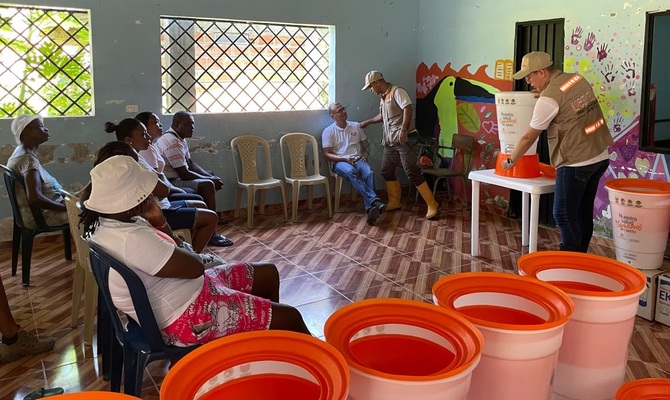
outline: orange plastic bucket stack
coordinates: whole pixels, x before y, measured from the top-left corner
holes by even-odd
[[[616,400],[670,400],[670,379],[662,379],[650,378],[648,379],[642,379],[629,382],[621,386],[616,393]]]
[[[433,400],[464,400],[468,392],[471,374],[481,357],[482,335],[471,323],[454,312],[421,302],[397,299],[371,299],[354,303],[341,308],[327,320],[324,331],[326,340],[341,352],[351,369],[350,400],[401,400],[410,399]]]
[[[182,400],[247,399],[282,400],[343,400],[347,398],[349,382],[348,368],[342,356],[330,345],[316,338],[300,333],[273,330],[241,333],[221,338],[202,346],[185,356],[170,369],[161,387],[160,396],[161,400]]]
[[[139,398],[132,396],[124,394],[111,392],[99,391],[88,391],[84,392],[71,393],[47,397],[51,400],[139,400]]]
[[[530,278],[501,273],[463,273],[444,277],[433,285],[433,297],[436,304],[459,313],[468,319],[482,332],[484,339],[481,362],[473,373],[468,400],[493,400],[548,399],[551,392],[551,381],[563,335],[563,329],[572,314],[573,304],[569,297],[552,285]]]
[[[624,381],[629,341],[632,335],[639,297],[645,289],[646,276],[639,271],[618,261],[597,255],[560,251],[545,251],[525,255],[519,258],[518,265],[520,273],[552,284],[566,292],[575,303],[574,312],[565,329],[552,389],[554,400],[590,400],[613,399],[618,388]]]

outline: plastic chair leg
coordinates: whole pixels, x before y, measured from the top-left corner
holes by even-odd
[[[340,208],[340,199],[342,187],[342,184],[343,178],[336,174],[335,179],[335,186],[334,184],[335,193],[334,200],[335,198],[334,210],[336,213],[339,212]]]
[[[253,228],[253,223],[254,215],[253,217],[254,210],[255,196],[255,192],[253,187],[249,187],[247,190],[247,224],[248,228]]]
[[[300,187],[298,182],[294,182],[292,186],[292,221],[295,222],[297,221],[297,217],[298,201]]]
[[[286,222],[288,221],[287,204],[285,189],[285,188],[283,184],[279,186],[279,188],[281,193],[282,201],[284,216]]]
[[[14,225],[13,228],[12,254],[12,271],[10,275],[15,276],[17,272],[18,260],[19,253],[21,244],[21,230],[18,226]]]
[[[241,201],[242,193],[243,188],[238,187],[237,189],[236,196],[235,209],[234,214],[234,218],[238,218],[239,216],[240,205]]]
[[[21,244],[22,262],[22,286],[30,286],[30,272],[33,243],[34,236],[32,232],[28,232],[24,231],[22,234]]]
[[[141,352],[136,353],[124,350],[124,393],[133,396],[140,397],[141,393],[144,370],[145,369],[148,358],[146,354]]]
[[[84,268],[81,264],[79,259],[77,259],[76,262],[73,281],[72,299],[71,320],[71,327],[76,327],[77,325],[79,313],[81,302],[82,293],[84,292],[85,286],[86,272]]]
[[[86,345],[92,345],[93,331],[98,292],[97,284],[92,272],[88,270],[85,270],[84,299],[84,341]]]

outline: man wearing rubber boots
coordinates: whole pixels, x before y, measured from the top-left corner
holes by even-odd
[[[408,144],[408,135],[416,131],[413,119],[413,107],[409,95],[405,89],[387,82],[380,71],[370,71],[365,78],[365,85],[362,90],[369,90],[380,96],[380,112],[376,116],[361,123],[361,129],[371,124],[383,122],[383,134],[382,143],[383,151],[381,167],[381,172],[386,184],[389,199],[385,211],[391,211],[400,208],[401,187],[396,175],[396,168],[401,164],[410,182],[415,185],[428,207],[426,218],[430,219],[437,216],[439,206],[435,199],[418,166],[415,152]]]

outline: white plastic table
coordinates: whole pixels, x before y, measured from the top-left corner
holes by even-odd
[[[497,175],[491,170],[485,170],[473,171],[469,173],[469,178],[472,183],[472,207],[471,230],[471,256],[479,256],[479,217],[480,183],[486,183],[520,191],[522,192],[522,246],[529,245],[529,252],[537,252],[538,232],[539,206],[540,195],[555,192],[555,179],[542,176],[538,178],[513,178]],[[529,222],[529,196],[530,198],[530,225]]]

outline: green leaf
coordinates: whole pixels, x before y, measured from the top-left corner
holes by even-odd
[[[478,114],[474,106],[470,103],[460,103],[457,107],[457,117],[463,128],[472,133],[475,133],[479,131],[481,122]]]

